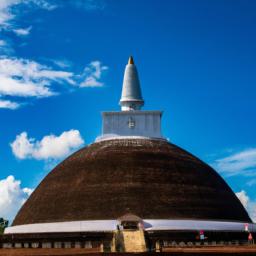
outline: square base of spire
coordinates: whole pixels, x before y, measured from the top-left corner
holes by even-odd
[[[162,111],[120,111],[118,112],[102,112],[103,122],[103,127],[102,136],[108,135],[125,136],[140,136],[156,138],[162,138],[161,131],[161,121]]]

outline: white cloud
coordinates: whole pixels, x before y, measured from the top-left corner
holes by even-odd
[[[57,66],[61,68],[68,68],[72,66],[73,65],[72,62],[66,59],[51,59],[49,60]]]
[[[11,109],[13,110],[18,108],[20,105],[19,103],[18,105],[18,103],[7,100],[1,100],[0,98],[0,109],[2,108]]]
[[[98,81],[97,80],[95,77],[89,76],[91,77],[87,77],[84,81],[80,83],[80,87],[102,87],[103,85],[103,83]]]
[[[19,28],[15,25],[16,20],[19,18],[20,14],[24,13],[24,7],[27,10],[37,8],[43,9],[49,11],[51,11],[66,4],[76,7],[80,9],[82,8],[86,10],[90,10],[103,9],[105,5],[103,0],[65,0],[67,1],[57,0],[54,1],[50,0],[0,0],[0,28],[10,30],[16,31],[18,35],[24,35],[30,31],[25,32],[25,29]]]
[[[15,140],[11,144],[12,151],[17,158],[21,159],[32,158],[40,160],[43,159],[45,160],[50,159],[59,159],[64,157],[68,155],[76,149],[84,144],[84,141],[81,136],[79,130],[72,130],[63,132],[60,136],[50,135],[45,136],[39,141],[37,141],[33,138],[28,138],[27,132],[22,132],[21,134],[17,135]]]
[[[108,69],[108,67],[106,66],[102,66],[101,62],[99,61],[93,61],[86,67],[85,68],[83,73],[81,76],[81,78],[85,79],[80,83],[80,87],[99,87],[103,86],[103,84],[100,80],[102,76],[102,73]]]
[[[256,179],[250,179],[246,184],[249,186],[253,186],[256,185]]]
[[[25,5],[27,8],[34,7],[45,9],[48,10],[52,10],[57,7],[56,6],[56,5],[50,3],[50,1],[44,0],[1,0],[0,3],[0,27],[4,29],[11,30],[13,29],[14,25],[14,21],[17,16],[19,13],[17,9],[17,7],[23,5],[23,9]],[[14,13],[14,9],[15,7],[15,11]],[[20,13],[22,10],[21,8]]]
[[[88,11],[96,10],[100,9],[98,10],[104,9],[105,5],[105,1],[101,0],[75,0],[77,1],[71,0],[66,0],[66,2],[77,8],[82,9],[84,9]]]
[[[104,85],[101,80],[102,72],[108,68],[102,65],[100,61],[94,61],[87,65],[82,73],[76,73],[64,70],[71,67],[72,63],[66,59],[52,61],[51,65],[46,65],[33,60],[14,57],[14,50],[12,46],[12,41],[7,38],[0,39],[0,108],[16,109],[20,106],[21,96],[27,100],[22,99],[23,103],[27,103],[30,97],[37,98],[48,97],[59,94],[67,87],[57,87],[58,84],[66,84],[79,87],[100,87]],[[47,10],[52,10],[67,5],[83,7],[88,7],[87,10],[97,8],[98,1],[95,2],[90,0],[83,1],[79,1],[75,4],[71,1],[64,2],[57,0],[53,1],[45,0],[0,0],[0,32],[3,30],[13,31],[17,36],[27,36],[30,32],[33,26],[23,27],[19,27],[18,22],[21,14],[26,13],[26,11],[35,8],[41,8]]]
[[[36,7],[44,9],[50,11],[56,9],[58,7],[57,4],[53,3],[55,1],[49,0],[24,0],[23,4],[24,3],[29,4],[34,4]]]
[[[47,66],[31,60],[11,57],[5,57],[7,56],[0,58],[0,97],[2,97],[2,107],[8,105],[10,109],[15,109],[20,105],[16,98],[16,103],[15,105],[11,98],[9,102],[3,98],[7,96],[14,97],[21,97],[25,98],[32,97],[36,98],[49,97],[58,94],[66,88],[62,87],[56,87],[57,84],[67,84],[72,86],[85,87],[99,87],[104,85],[100,80],[102,76],[103,71],[107,70],[108,66],[102,66],[101,61],[94,61],[86,66],[82,74],[75,74],[71,72],[55,69],[50,66]],[[67,65],[68,61],[60,63],[58,61],[57,65]]]
[[[249,201],[249,198],[244,190],[240,190],[242,191],[235,193],[238,198],[246,209],[247,206]]]
[[[250,216],[254,223],[256,223],[256,203],[255,201],[251,201],[248,206],[248,208],[247,206],[248,212]]]
[[[21,183],[19,180],[15,180],[14,176],[10,175],[6,179],[0,180],[0,216],[6,219],[11,220],[13,219],[19,209],[27,199],[32,192],[33,190],[29,188],[23,188],[21,187]]]
[[[256,148],[250,148],[252,149],[247,149],[237,153],[231,154],[230,156],[215,160],[213,164],[213,166],[221,173],[222,173],[227,176],[242,175],[248,176],[252,176],[256,175]]]
[[[0,47],[6,46],[6,42],[4,40],[0,40]]]
[[[32,26],[30,26],[26,28],[13,29],[13,31],[16,35],[21,36],[25,36],[29,35],[30,32],[32,28]]]
[[[24,81],[37,80],[56,80],[54,81],[63,80],[73,83],[70,79],[71,78],[73,74],[69,72],[52,70],[51,68],[31,60],[14,58],[1,58],[0,61],[0,74],[2,75],[15,77],[26,80]]]
[[[255,221],[256,223],[256,202],[250,199],[246,192],[247,191],[242,190],[241,191],[236,193],[236,195],[243,205],[248,212],[250,216],[254,223]]]
[[[14,18],[14,14],[12,14],[11,9],[11,7],[16,5],[17,4],[21,2],[18,0],[1,0],[0,3],[0,25],[5,27],[8,26],[8,22],[12,19]]]
[[[5,40],[1,39],[0,42],[0,55],[4,55],[2,54],[8,55],[12,53],[13,53],[13,48],[11,46],[10,42],[9,42]]]
[[[47,97],[51,96],[55,94],[55,92],[51,90],[50,85],[54,82],[60,83],[65,82],[70,84],[74,84],[74,81],[72,79],[73,73],[69,72],[53,70],[49,67],[41,64],[34,61],[23,59],[11,58],[5,57],[0,59],[0,95],[4,96],[9,95],[9,96],[30,97]]]

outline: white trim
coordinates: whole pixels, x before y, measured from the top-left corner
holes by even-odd
[[[141,115],[146,114],[161,114],[162,116],[163,112],[164,111],[158,110],[132,110],[130,111],[105,111],[101,112],[101,114],[102,116],[115,114],[124,115],[129,115],[134,113],[135,114]]]
[[[138,136],[125,136],[114,134],[106,134],[104,135],[98,136],[95,141],[95,143],[103,141],[112,140],[120,140],[131,139],[136,140],[134,139],[149,140],[166,141],[168,142],[168,140],[162,137],[154,137]]]
[[[117,229],[118,220],[95,220],[93,221],[79,221],[63,222],[47,223],[31,224],[14,226],[6,228],[4,234],[26,233],[44,233],[67,232],[111,232]],[[209,221],[191,220],[181,220],[159,219],[145,219],[143,221],[145,230],[149,231],[166,230],[172,230],[181,231],[190,230],[221,231],[235,231],[242,232],[246,229],[244,228],[245,223],[241,222],[219,221],[215,221],[207,220]],[[248,229],[251,231],[256,231],[256,224],[248,223],[249,225]]]

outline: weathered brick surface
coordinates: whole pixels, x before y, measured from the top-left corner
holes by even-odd
[[[23,206],[14,220],[13,225],[65,221],[88,220],[115,219],[129,212],[134,214],[144,219],[173,219],[178,218],[191,219],[233,220],[237,221],[250,222],[248,215],[237,198],[222,178],[210,167],[189,153],[176,146],[165,141],[155,140],[127,139],[123,140],[113,140],[96,143],[82,149],[69,157],[55,168],[41,183]]]

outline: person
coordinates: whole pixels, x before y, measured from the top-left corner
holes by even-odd
[[[248,237],[248,244],[253,244],[253,237],[251,233],[252,232],[249,232]]]

